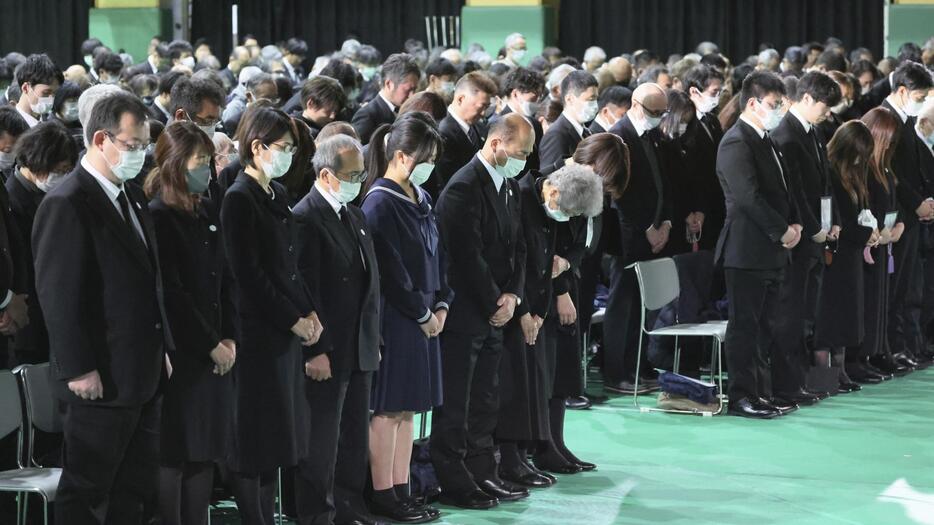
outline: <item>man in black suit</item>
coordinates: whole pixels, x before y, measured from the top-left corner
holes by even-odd
[[[561,95],[564,106],[562,114],[549,126],[542,139],[540,149],[540,170],[543,175],[547,175],[563,167],[566,159],[572,156],[581,140],[592,133],[585,127],[587,123],[593,120],[597,114],[598,106],[597,98],[598,88],[597,80],[588,72],[577,70],[567,75],[561,83]]]
[[[313,139],[316,138],[321,129],[329,123],[334,121],[346,105],[348,101],[345,91],[336,79],[320,75],[305,81],[300,92],[302,108],[300,118],[309,126]]]
[[[544,134],[541,124],[536,116],[541,104],[541,100],[545,93],[545,80],[540,73],[527,68],[520,67],[512,70],[508,73],[503,81],[503,95],[506,99],[506,105],[495,119],[513,113],[518,113],[527,118],[532,124],[535,134],[535,143],[532,154],[528,158],[525,169],[526,172],[539,169],[540,165],[539,147]]]
[[[215,83],[204,78],[181,78],[173,86],[170,97],[174,121],[190,121],[196,125],[212,139],[220,121],[226,98],[222,89]]]
[[[443,149],[434,171],[424,186],[436,202],[441,192],[453,175],[471,160],[482,147],[485,137],[485,130],[481,124],[481,120],[492,99],[498,92],[497,84],[484,73],[478,71],[465,74],[456,84],[453,101],[448,107],[447,114],[438,125],[443,141]]]
[[[173,117],[173,105],[171,99],[171,93],[175,84],[181,79],[190,77],[186,73],[179,71],[170,71],[160,76],[158,89],[158,93],[154,99],[152,104],[148,109],[148,117],[157,120],[163,124],[167,124]]]
[[[150,51],[146,61],[132,66],[125,71],[126,77],[130,78],[137,75],[157,75],[169,71],[170,53],[167,44],[161,42],[156,45],[150,47]]]
[[[909,211],[899,218],[904,220],[905,230],[900,240],[893,247],[895,269],[889,301],[889,316],[888,335],[891,352],[897,363],[909,367],[916,367],[918,358],[926,361],[926,351],[918,320],[922,299],[922,278],[919,257],[920,221],[929,221],[934,218],[934,200],[930,199],[934,191],[934,181],[925,180],[920,164],[919,141],[915,128],[917,116],[920,112],[928,92],[934,85],[930,72],[919,63],[906,61],[892,75],[893,90],[881,106],[893,111],[902,123],[900,137],[892,161],[892,168],[898,180],[896,194],[900,207],[905,210],[914,210],[914,215]]]
[[[420,71],[417,63],[411,55],[404,53],[398,53],[389,56],[380,69],[381,88],[378,94],[367,104],[359,109],[354,115],[351,123],[364,145],[368,143],[373,132],[382,124],[391,124],[394,120],[399,108],[417,89],[420,76]]]
[[[300,462],[296,477],[296,501],[300,524],[315,524],[368,522],[362,495],[367,478],[369,399],[372,376],[379,364],[379,277],[375,253],[362,210],[348,203],[356,198],[364,172],[362,148],[355,139],[340,134],[319,144],[313,160],[317,177],[315,186],[294,209],[299,229],[299,269],[319,310],[324,330],[318,343],[306,349],[306,399],[312,418],[308,457]]]
[[[153,500],[158,475],[159,385],[166,376],[166,352],[172,342],[165,316],[155,237],[145,198],[139,187],[124,183],[138,175],[149,136],[145,105],[133,95],[117,94],[98,101],[84,130],[89,147],[78,168],[53,192],[42,201],[35,218],[32,245],[35,256],[36,287],[49,332],[51,376],[55,395],[64,405],[64,464],[55,504],[56,518],[70,524],[141,523],[144,502]]]
[[[616,122],[623,118],[631,107],[632,91],[628,88],[621,86],[611,86],[603,91],[598,98],[598,113],[594,120],[589,127],[591,134],[609,131]]]
[[[934,226],[926,224],[923,228],[921,244],[921,263],[924,283],[921,315],[920,320],[921,334],[924,339],[925,343],[931,343],[934,336],[934,284]],[[926,102],[916,118],[915,130],[918,141],[920,166],[925,180],[934,181],[934,136],[934,103]],[[926,360],[932,357],[926,346],[922,348],[919,358]]]
[[[628,394],[634,393],[636,373],[644,375],[647,367],[640,371],[636,370],[641,303],[635,273],[625,268],[632,263],[657,258],[667,244],[673,215],[671,194],[659,145],[660,135],[657,128],[663,115],[667,114],[668,100],[664,89],[656,83],[645,83],[636,88],[632,97],[632,108],[608,131],[621,137],[630,149],[630,183],[619,201],[614,204],[619,219],[623,256],[615,259],[612,264],[610,297],[606,309],[604,327],[604,357],[603,362],[604,388],[610,392]],[[644,378],[639,388],[646,391],[656,388],[655,382]]]
[[[441,196],[437,207],[441,232],[449,258],[448,280],[455,294],[442,338],[443,406],[434,409],[430,448],[432,460],[442,488],[442,502],[465,508],[490,508],[501,502],[527,497],[528,492],[498,479],[492,434],[496,427],[499,405],[498,371],[503,345],[503,327],[510,321],[521,302],[524,286],[525,245],[522,228],[519,186],[514,177],[520,173],[533,147],[534,135],[531,124],[522,115],[510,114],[496,121],[491,128],[483,149],[451,179]]]
[[[782,411],[764,398],[764,386],[770,373],[766,355],[768,342],[774,332],[774,319],[784,272],[789,263],[789,252],[801,239],[801,229],[791,191],[794,179],[768,135],[780,123],[784,83],[775,73],[758,71],[749,75],[743,83],[739,101],[743,111],[738,122],[725,134],[718,153],[717,173],[726,198],[726,221],[717,245],[715,260],[724,268],[729,306],[729,322],[725,343],[729,373],[729,414],[754,418],[771,418],[782,415]]]
[[[819,133],[817,125],[828,117],[831,108],[839,102],[842,96],[840,88],[832,78],[821,72],[815,71],[804,75],[798,82],[796,93],[790,94],[794,102],[780,124],[771,135],[771,139],[781,152],[789,171],[788,177],[792,184],[792,192],[803,228],[801,241],[791,253],[792,264],[786,270],[778,301],[775,335],[768,350],[771,360],[771,386],[764,389],[775,405],[788,406],[797,404],[812,405],[825,396],[810,393],[805,389],[813,348],[809,348],[816,319],[819,289],[824,266],[822,257],[826,240],[835,240],[840,228],[834,226],[833,216],[822,217],[822,200],[831,198],[832,190],[824,139]]]
[[[308,53],[308,45],[304,40],[294,37],[287,40],[283,49],[285,51],[282,62],[288,78],[294,86],[300,84],[306,77],[303,64]]]

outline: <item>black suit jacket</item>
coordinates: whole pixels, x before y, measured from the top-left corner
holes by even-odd
[[[14,280],[13,291],[17,294],[26,294],[29,320],[29,324],[18,331],[14,340],[14,348],[19,352],[27,352],[43,361],[47,360],[49,351],[48,336],[35,285],[34,265],[31,241],[34,217],[45,194],[32,183],[24,179],[17,172],[7,179],[5,187],[8,193],[10,213],[8,226],[10,250],[14,257]]]
[[[165,125],[168,121],[168,116],[154,103],[147,108],[149,118],[153,119],[158,121]]]
[[[56,395],[65,402],[112,406],[139,406],[153,398],[163,375],[165,351],[172,348],[172,340],[163,305],[162,279],[157,255],[158,248],[147,204],[141,190],[133,184],[125,184],[124,189],[144,231],[148,248],[132,226],[128,224],[92,175],[80,166],[44,198],[35,216],[32,244],[35,257],[36,287],[49,332],[51,369]],[[68,390],[66,381],[94,370],[99,372],[103,385],[103,400],[83,401]]]
[[[552,305],[553,289],[552,268],[556,242],[556,222],[546,215],[541,195],[543,179],[533,172],[521,178],[519,183],[522,206],[522,219],[523,233],[526,245],[525,279],[523,304],[517,308],[516,315],[520,316],[529,313],[545,319],[548,315]]]
[[[901,132],[892,161],[892,168],[897,179],[896,193],[902,212],[900,218],[908,228],[918,222],[918,217],[915,211],[927,197],[932,196],[932,181],[926,180],[921,169],[919,152],[921,147],[926,147],[917,136],[915,129],[915,121],[914,117],[908,117],[901,127]],[[882,107],[890,110],[900,122],[899,114],[887,100],[882,103]]]
[[[159,67],[157,72],[153,74],[152,68],[148,60],[146,60],[132,66],[125,72],[125,78],[130,78],[137,75],[158,75],[169,71],[169,67]]]
[[[778,126],[771,134],[772,140],[782,153],[783,159],[790,171],[789,180],[792,187],[792,194],[799,212],[799,219],[803,227],[802,239],[799,245],[810,255],[816,257],[820,256],[824,247],[810,239],[821,230],[821,197],[832,197],[833,192],[822,138],[817,127],[812,125],[813,136],[807,133],[798,118],[789,111]]]
[[[612,127],[610,132],[619,135],[629,147],[630,157],[630,175],[629,184],[622,196],[614,205],[619,218],[622,249],[625,258],[630,262],[655,258],[644,232],[652,226],[659,226],[665,221],[673,221],[673,199],[667,180],[665,157],[661,151],[657,130],[646,131],[654,149],[661,180],[659,185],[652,172],[647,154],[641,139],[627,114]]]
[[[603,128],[603,126],[598,123],[595,118],[595,120],[591,122],[590,126],[588,128],[591,134],[602,133],[607,131],[607,130]]]
[[[310,357],[327,353],[333,371],[373,371],[379,368],[380,327],[380,286],[378,265],[372,240],[363,212],[355,205],[347,205],[344,214],[349,212],[356,238],[351,238],[338,216],[315,186],[293,209],[299,229],[299,265],[300,271],[318,307],[317,313],[325,329],[319,342],[308,350]],[[351,271],[355,261],[361,257],[362,252],[366,267],[366,283],[352,283],[350,279],[359,279],[359,275]],[[347,291],[356,288],[365,290],[361,296],[355,297]]]
[[[473,144],[449,111],[447,115],[439,122],[439,131],[443,140],[443,150],[435,169],[428,182],[426,188],[433,200],[437,201],[441,191],[456,172],[468,163],[471,159],[482,147],[485,140],[485,134],[478,124],[474,124],[470,127],[476,131],[478,144]]]
[[[568,119],[562,114],[550,125],[542,138],[540,149],[540,170],[543,175],[548,175],[564,166],[564,160],[572,156],[578,145],[583,139]],[[589,135],[590,131],[584,126],[584,136]]]
[[[506,179],[507,195],[502,202],[490,175],[478,157],[474,157],[469,163],[456,173],[443,192],[437,206],[441,234],[448,256],[448,282],[455,295],[446,324],[446,330],[468,334],[480,334],[489,329],[489,318],[498,310],[497,301],[502,294],[510,293],[522,298],[524,291],[526,249],[522,228],[518,181]]]
[[[396,114],[386,103],[381,97],[377,95],[369,103],[362,107],[355,113],[351,122],[362,144],[368,144],[371,136],[376,129],[383,124],[391,124],[395,121]]]
[[[776,156],[781,160],[780,150],[774,154],[765,138],[760,138],[755,129],[744,121],[740,120],[725,135],[718,150],[717,172],[726,200],[726,221],[718,241],[715,260],[725,268],[771,270],[783,268],[789,262],[790,252],[781,246],[781,238],[786,232],[789,225],[797,222],[797,211],[786,184],[791,184],[788,166],[779,167]]]

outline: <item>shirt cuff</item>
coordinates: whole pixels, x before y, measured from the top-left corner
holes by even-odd
[[[11,290],[8,290],[8,292],[5,298],[1,304],[0,302],[0,310],[4,309],[8,306],[12,299],[14,294]]]
[[[427,310],[424,316],[418,319],[417,322],[419,324],[423,324],[427,323],[430,319],[433,313],[431,310]]]
[[[434,311],[445,310],[449,310],[450,308],[449,304],[445,302],[442,301],[435,304],[434,309]]]

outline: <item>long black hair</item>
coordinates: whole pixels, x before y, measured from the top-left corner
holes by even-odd
[[[416,164],[439,158],[442,152],[443,141],[435,121],[429,114],[421,111],[412,111],[399,116],[393,124],[384,124],[377,129],[371,137],[366,161],[366,167],[368,175],[362,194],[366,194],[376,179],[384,176],[390,161],[397,151],[401,151],[407,155],[414,158]]]

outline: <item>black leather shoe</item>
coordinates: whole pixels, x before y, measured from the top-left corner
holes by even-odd
[[[489,509],[497,506],[499,502],[497,498],[489,495],[482,490],[478,489],[469,492],[453,493],[444,490],[439,497],[439,501],[443,504],[450,505],[466,509],[477,510]]]
[[[730,401],[728,409],[728,414],[741,417],[760,419],[771,419],[779,416],[781,414],[776,410],[770,409],[763,407],[756,407],[749,398],[742,398],[735,401]]]
[[[899,353],[892,356],[895,364],[900,365],[912,371],[919,367],[919,363],[907,355]]]
[[[854,382],[862,384],[878,384],[883,382],[884,380],[883,376],[871,371],[863,364],[859,363],[851,366],[847,366],[846,371],[847,374]]]
[[[484,480],[477,483],[481,490],[489,496],[493,497],[502,502],[515,501],[526,498],[530,495],[527,489],[513,485],[507,482],[499,482],[495,480],[490,479]]]
[[[423,509],[417,507],[407,500],[399,502],[394,507],[386,507],[374,501],[370,506],[371,513],[377,516],[383,517],[395,522],[402,523],[415,524],[426,523],[438,518],[432,517]]]
[[[535,460],[535,467],[539,470],[556,474],[576,474],[582,471],[581,467],[575,464],[570,463],[556,464],[550,464],[539,460]]]
[[[881,377],[883,381],[893,379],[894,375],[884,372],[880,370],[867,361],[863,363],[863,367],[869,372],[877,375]]]
[[[522,475],[500,470],[500,478],[513,484],[528,488],[544,488],[549,487],[554,484],[551,480],[541,475],[534,472],[529,472]]]
[[[579,410],[585,410],[591,408],[592,404],[588,398],[584,396],[574,396],[566,399],[565,403],[566,409]]]
[[[551,481],[551,484],[554,485],[558,481],[555,476],[545,471],[538,469],[527,456],[520,459],[528,469],[537,474]]]
[[[892,358],[879,358],[870,360],[873,367],[886,374],[890,374],[900,376],[904,375],[910,372],[913,369]]]
[[[840,382],[838,389],[838,393],[842,394],[847,393],[855,392],[861,390],[861,386],[857,383],[853,382]]]
[[[831,394],[830,392],[823,391],[819,391],[807,390],[807,392],[817,397],[818,397],[819,400],[823,400],[828,398],[832,395]]]
[[[815,404],[821,400],[817,395],[800,388],[799,390],[790,392],[780,392],[774,394],[774,400],[780,402],[780,404],[789,405],[795,404],[801,406],[810,406]]]
[[[793,403],[789,404],[773,399],[767,399],[761,398],[757,401],[759,405],[765,408],[770,408],[778,411],[782,416],[798,410],[799,406]]]
[[[597,467],[597,465],[586,461],[577,460],[572,463],[576,465],[582,469],[580,470],[586,472],[595,470]]]

